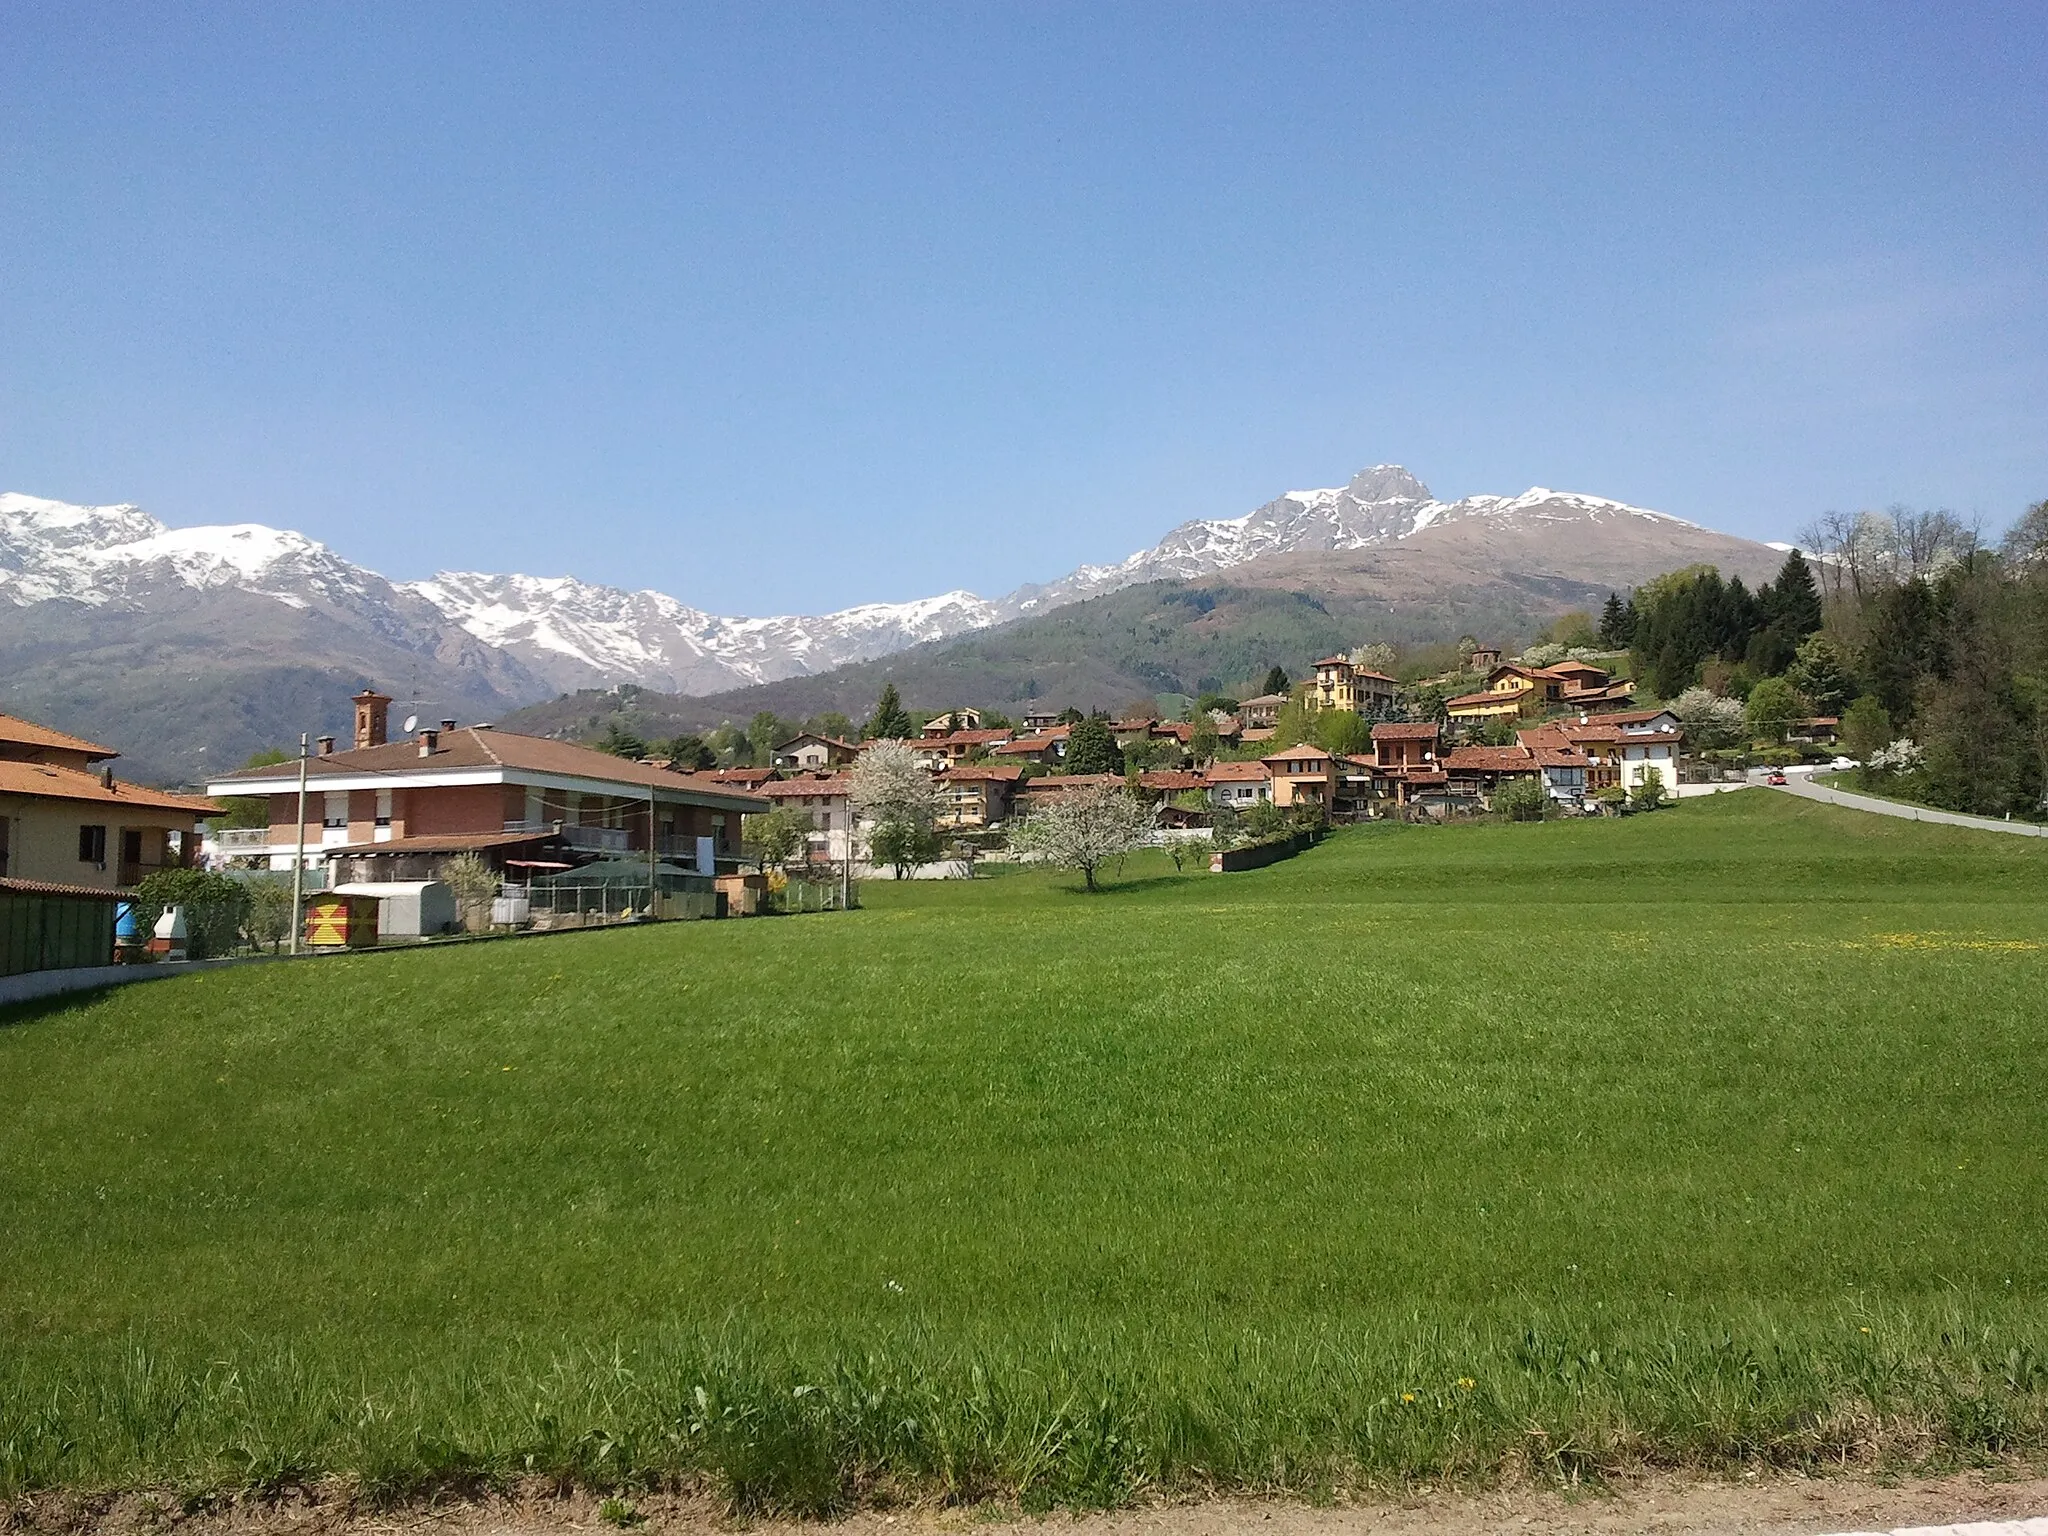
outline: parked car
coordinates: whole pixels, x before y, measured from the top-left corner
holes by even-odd
[[[1841,772],[1853,770],[1859,766],[1855,759],[1845,756],[1838,755],[1831,760],[1830,767],[1831,771]]]
[[[1767,776],[1766,783],[1771,786],[1785,786],[1788,782],[1786,774],[1782,770],[1772,769]]]

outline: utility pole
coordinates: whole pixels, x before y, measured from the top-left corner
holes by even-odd
[[[302,732],[298,774],[297,801],[297,839],[293,873],[293,892],[290,943],[290,955],[300,954],[303,905],[303,885],[309,737]]]
[[[650,784],[648,800],[648,824],[647,853],[649,881],[649,894],[647,906],[647,916],[651,919],[658,915],[657,896],[657,876],[658,862],[657,847],[656,792],[654,786]]]

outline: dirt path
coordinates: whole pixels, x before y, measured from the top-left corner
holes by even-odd
[[[1251,1536],[1605,1536],[1804,1536],[2048,1517],[2048,1478],[2037,1469],[2012,1468],[1931,1478],[1773,1477],[1750,1483],[1650,1476],[1598,1492],[1524,1489],[1475,1494],[1424,1490],[1396,1500],[1318,1508],[1299,1503],[1225,1499],[1150,1506],[1105,1515],[1024,1517],[1003,1509],[866,1511],[826,1525],[734,1521],[706,1498],[663,1495],[637,1499],[627,1536],[725,1536],[744,1530],[755,1536]],[[536,1495],[379,1512],[309,1497],[179,1516],[170,1502],[132,1496],[86,1503],[54,1496],[26,1502],[12,1511],[16,1532],[74,1536],[599,1536],[621,1536],[588,1496]]]

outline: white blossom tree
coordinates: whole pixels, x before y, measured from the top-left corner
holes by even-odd
[[[887,740],[864,748],[851,772],[850,795],[855,810],[865,823],[871,857],[895,866],[899,880],[911,869],[937,855],[934,827],[939,808],[939,791],[933,778],[906,744]]]
[[[1688,744],[1696,750],[1710,750],[1732,746],[1741,740],[1745,729],[1745,711],[1742,701],[1720,696],[1703,687],[1694,686],[1683,691],[1671,705],[1672,712],[1682,724]]]
[[[1155,830],[1159,807],[1145,804],[1125,789],[1101,787],[1059,794],[1046,805],[1033,809],[1013,830],[1010,840],[1013,850],[1082,873],[1087,890],[1096,891],[1096,869],[1145,845]]]

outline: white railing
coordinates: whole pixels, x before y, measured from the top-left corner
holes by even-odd
[[[223,853],[247,853],[267,850],[271,844],[271,833],[268,827],[254,828],[224,828],[215,833],[216,844]]]

